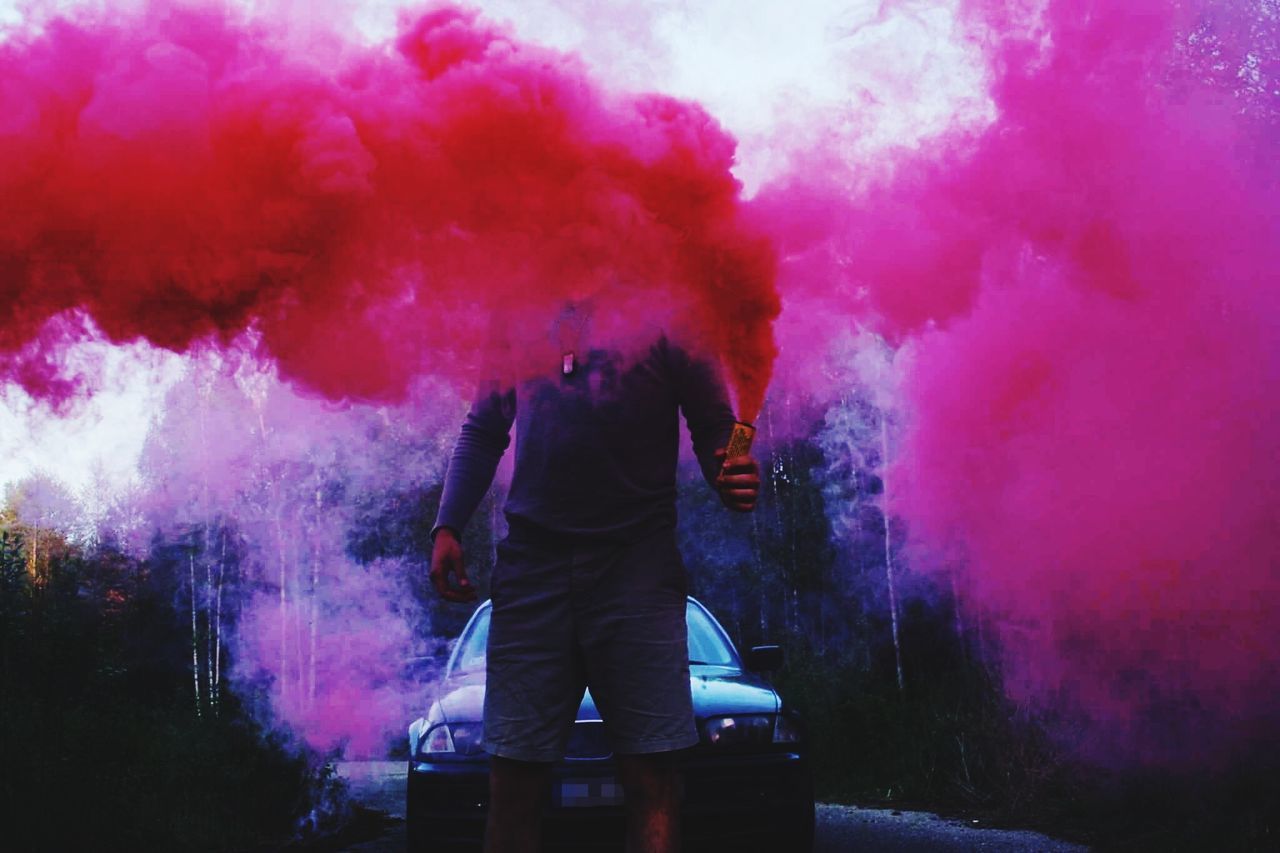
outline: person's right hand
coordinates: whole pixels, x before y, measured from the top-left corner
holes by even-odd
[[[466,574],[460,542],[452,529],[443,527],[437,531],[434,542],[429,576],[436,591],[441,597],[449,601],[462,603],[474,601],[477,595]],[[451,574],[457,577],[457,585],[451,584],[449,580]]]

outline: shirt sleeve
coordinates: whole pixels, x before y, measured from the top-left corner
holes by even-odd
[[[730,403],[727,389],[721,371],[715,363],[707,359],[693,356],[682,348],[667,344],[668,354],[673,373],[678,401],[689,429],[695,455],[706,480],[713,486],[720,469],[720,463],[715,456],[716,451],[726,446],[736,420]]]
[[[491,484],[499,462],[510,442],[510,432],[515,414],[515,391],[489,388],[479,394],[462,426],[448,466],[439,510],[432,533],[443,527],[451,528],[460,536]]]

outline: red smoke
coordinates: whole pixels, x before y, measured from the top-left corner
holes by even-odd
[[[607,306],[615,293],[640,289],[646,303],[683,316],[703,345],[722,355],[736,384],[744,418],[758,410],[774,354],[771,323],[778,310],[771,245],[741,217],[733,140],[698,106],[660,96],[613,97],[594,86],[574,59],[523,44],[469,12],[444,6],[405,23],[393,51],[325,43],[292,50],[272,25],[238,22],[225,13],[158,6],[143,15],[55,21],[0,46],[0,195],[0,297],[10,307],[0,322],[0,375],[55,403],[76,390],[56,367],[68,320],[84,315],[111,341],[145,340],[173,350],[227,343],[249,328],[284,376],[333,399],[396,400],[421,372],[469,377],[487,340],[485,315],[551,316],[563,299],[591,297]],[[516,341],[525,358],[538,341]]]
[[[798,175],[760,200],[786,226],[780,233],[785,293],[829,298],[837,281],[845,312],[876,318],[885,336],[905,344],[908,434],[897,460],[908,491],[894,498],[919,548],[917,567],[963,562],[962,598],[998,627],[1005,653],[1007,682],[1015,697],[1069,708],[1108,722],[1113,739],[1149,756],[1187,755],[1218,743],[1201,724],[1246,732],[1262,718],[1276,722],[1280,636],[1280,396],[1280,206],[1276,192],[1274,119],[1240,117],[1248,103],[1242,93],[1201,80],[1191,55],[1218,40],[1214,62],[1230,69],[1249,52],[1233,41],[1246,14],[1274,33],[1278,22],[1240,3],[1195,10],[1161,0],[1051,1],[1039,19],[1019,4],[972,0],[964,4],[974,40],[985,49],[998,118],[981,132],[958,129],[892,161],[851,200],[826,190],[829,177]],[[1278,57],[1256,52],[1264,91]],[[839,259],[824,278],[813,273],[824,257]]]

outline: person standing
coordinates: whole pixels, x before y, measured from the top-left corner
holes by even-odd
[[[675,540],[679,415],[683,412],[703,476],[731,511],[751,512],[759,494],[758,466],[751,457],[723,458],[734,418],[719,370],[657,332],[648,348],[625,357],[618,349],[586,345],[587,313],[570,305],[556,324],[561,359],[543,374],[510,388],[490,387],[479,394],[464,423],[453,452],[432,537],[431,582],[439,595],[454,603],[475,601],[460,543],[465,526],[489,487],[516,426],[514,472],[504,511],[510,532],[499,545],[491,582],[492,613],[487,653],[484,738],[491,757],[490,800],[485,841],[487,853],[537,850],[543,801],[550,787],[551,767],[561,759],[585,689],[590,689],[608,733],[625,796],[628,851],[662,853],[679,850],[679,770],[676,753],[698,742],[690,692],[686,618],[687,575]]]

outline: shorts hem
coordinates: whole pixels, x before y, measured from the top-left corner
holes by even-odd
[[[485,742],[485,750],[492,756],[529,763],[550,764],[558,762],[564,758],[564,751],[528,749],[489,742]]]

